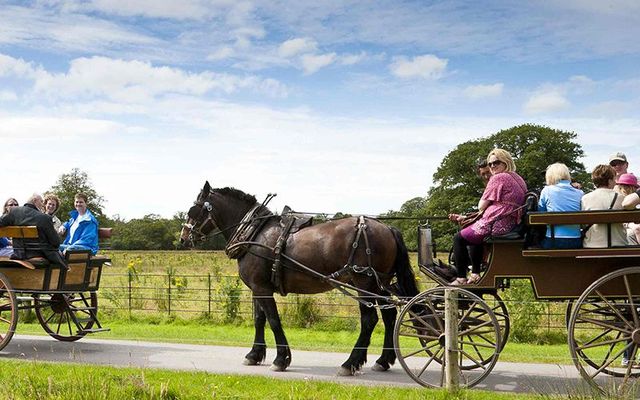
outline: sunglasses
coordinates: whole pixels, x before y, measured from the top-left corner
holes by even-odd
[[[613,167],[623,165],[625,162],[617,160],[618,161],[613,161],[609,164]]]
[[[487,163],[487,165],[491,168],[497,167],[498,166],[502,164],[503,164],[503,162],[498,160],[495,161]]]
[[[15,203],[11,203],[7,204],[7,206],[19,206],[19,204]]]

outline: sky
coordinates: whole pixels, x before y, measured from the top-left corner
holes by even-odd
[[[582,160],[588,171],[617,151],[627,152],[630,172],[640,168],[640,2],[634,0],[492,1],[381,1],[107,0],[0,1],[0,135],[3,166],[0,200],[12,196],[23,202],[32,192],[44,192],[75,167],[87,172],[94,188],[105,198],[105,214],[130,219],[152,214],[168,217],[188,209],[207,179],[213,187],[231,186],[256,196],[260,202],[269,192],[278,194],[269,207],[277,211],[286,204],[301,212],[373,214],[399,209],[406,200],[427,194],[434,173],[444,157],[460,143],[524,123],[538,124],[575,133],[587,156]]]

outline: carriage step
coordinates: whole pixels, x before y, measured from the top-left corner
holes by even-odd
[[[95,328],[91,329],[84,329],[79,331],[79,333],[92,333],[105,332],[110,331],[110,328]]]

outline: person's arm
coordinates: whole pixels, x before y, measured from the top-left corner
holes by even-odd
[[[71,243],[71,248],[79,246],[91,249],[94,254],[98,251],[98,225],[92,221],[88,222],[89,226],[82,230],[81,234],[75,242]]]
[[[492,202],[493,201],[489,200],[481,199],[478,204],[478,209],[480,213],[484,212],[489,206]]]
[[[640,190],[636,191],[636,192],[629,195],[625,196],[622,203],[622,207],[625,209],[635,209],[638,204],[640,204]]]

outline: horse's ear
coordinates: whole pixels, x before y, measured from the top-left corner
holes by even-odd
[[[210,192],[211,188],[211,187],[208,181],[206,181],[202,190],[204,194],[208,194]]]

